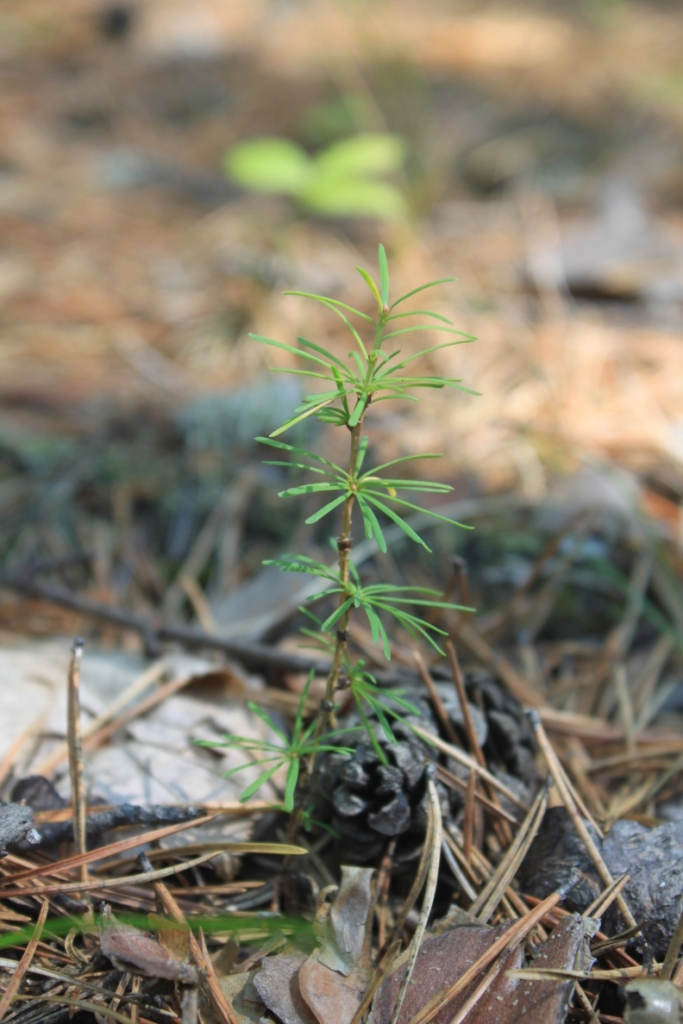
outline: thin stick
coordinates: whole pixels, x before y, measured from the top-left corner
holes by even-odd
[[[120,1024],[131,1024],[130,1017],[112,1010],[107,1006],[86,1000],[72,999],[50,993],[44,996],[28,995],[16,996],[20,1000],[28,1000],[50,1004],[62,1005],[86,1011],[90,1016],[107,1018]],[[148,1018],[139,1017],[139,1024],[156,1024]]]
[[[447,825],[445,831],[444,838],[449,848],[465,873],[476,886],[482,884],[483,879],[487,877],[479,865],[479,871],[477,871],[471,862],[466,860],[462,848],[462,837],[460,836],[456,839],[452,833],[451,828]],[[476,892],[473,898],[476,898]]]
[[[387,906],[393,863],[393,856],[396,846],[397,840],[394,836],[390,841],[381,862],[377,880],[377,887],[376,910],[378,921],[378,948],[384,948],[386,938]]]
[[[602,969],[583,971],[578,969],[560,968],[516,968],[507,972],[508,977],[523,980],[543,980],[564,979],[617,981],[643,977],[644,967],[640,964],[631,967],[600,970]],[[650,975],[658,975],[661,967],[658,963],[652,963],[650,970]]]
[[[621,801],[620,814],[632,813],[637,807],[652,800],[683,768],[683,754],[681,754],[668,766],[666,770],[646,784],[634,794]],[[612,811],[609,817],[614,817]]]
[[[490,814],[502,819],[515,826],[519,826],[519,821],[500,806],[494,803],[490,800],[479,790],[475,789],[475,798]],[[458,790],[466,794],[468,788],[468,784],[446,769],[442,765],[438,765],[437,770],[438,776],[440,781],[449,788]]]
[[[451,670],[463,717],[464,726],[467,735],[470,752],[483,768],[487,767],[486,759],[480,746],[473,723],[461,669],[454,644],[449,639],[446,643],[446,649]],[[502,845],[509,845],[512,841],[512,833],[510,829],[504,822],[497,820],[492,823],[496,834]],[[495,805],[499,804],[496,793],[490,786],[486,786],[490,799]]]
[[[444,835],[442,842],[442,853],[451,871],[464,894],[472,901],[476,900],[477,894],[464,873],[453,853],[448,843],[447,837]]]
[[[459,742],[459,738],[451,721],[432,678],[420,653],[416,649],[413,653],[414,662],[417,666],[420,675],[427,689],[436,713],[450,741],[457,745]]]
[[[490,772],[479,764],[475,759],[459,748],[442,740],[437,736],[417,725],[411,725],[411,729],[428,743],[449,756],[459,763],[472,770],[526,814],[527,808],[514,793]]]
[[[49,900],[43,900],[39,916],[32,936],[0,1002],[0,1021],[3,1019],[30,965],[39,943],[49,908]]]
[[[679,918],[676,928],[670,941],[667,950],[660,975],[663,980],[669,980],[672,976],[676,959],[683,941],[683,911]]]
[[[145,873],[123,876],[119,876],[103,879],[91,876],[84,882],[82,881],[4,890],[2,898],[11,899],[35,895],[57,895],[66,893],[83,892],[93,889],[110,889],[130,885],[137,885],[167,877],[203,864],[224,852],[223,849],[214,849],[195,858],[162,868],[154,870],[151,874]]]
[[[134,975],[131,980],[131,994],[134,996],[140,992],[141,984],[141,979],[139,975]],[[139,1008],[135,1001],[130,1003],[130,1017],[132,1024],[137,1024],[139,1017]]]
[[[476,776],[474,771],[470,771],[468,779],[464,808],[463,833],[463,853],[466,861],[470,862],[472,855],[474,820],[475,796]]]
[[[624,887],[630,878],[629,874],[626,873],[621,876],[598,897],[586,909],[581,916],[585,918],[594,917],[602,917],[611,904]]]
[[[551,775],[573,824],[582,840],[599,876],[605,885],[611,886],[614,881],[604,860],[576,807],[558,759],[548,739],[538,713],[532,708],[528,713],[533,729]],[[632,928],[636,926],[636,922],[622,896],[617,894],[617,905],[628,927]]]
[[[171,680],[161,686],[133,707],[123,712],[120,716],[109,722],[96,732],[91,734],[84,745],[87,750],[98,748],[120,729],[131,721],[144,714],[187,686],[194,677],[189,674],[184,676]]]
[[[543,787],[537,795],[513,842],[500,862],[491,878],[469,911],[475,918],[478,924],[485,924],[496,908],[501,898],[509,886],[537,833],[544,816],[548,801],[547,787]]]
[[[630,691],[626,669],[623,663],[619,663],[615,666],[613,677],[619,709],[626,740],[627,753],[635,753],[634,714],[632,696]]]
[[[563,897],[556,891],[526,915],[516,921],[507,931],[491,944],[487,950],[469,967],[453,985],[442,987],[411,1020],[408,1024],[428,1024],[444,1005],[452,1000],[461,992],[491,963],[504,951],[512,948],[526,937],[547,912],[559,903]]]
[[[474,991],[468,998],[455,1016],[449,1024],[462,1024],[472,1009],[487,991],[498,976],[503,968],[506,958],[501,955],[497,961],[476,987]]]
[[[26,740],[31,736],[39,732],[45,715],[41,714],[38,718],[27,726],[14,740],[0,762],[0,787],[4,782],[14,768],[17,757]]]
[[[304,672],[312,668],[325,674],[331,665],[328,659],[315,659],[290,652],[256,641],[235,638],[231,639],[212,634],[181,624],[162,623],[158,625],[123,609],[97,602],[60,586],[40,583],[30,577],[19,575],[14,577],[0,576],[0,588],[6,588],[28,597],[53,603],[96,619],[111,623],[121,629],[139,633],[153,649],[162,641],[176,642],[192,649],[213,649],[220,650],[238,659],[248,667],[261,668],[271,666]]]
[[[87,739],[114,718],[119,711],[141,694],[146,689],[161,678],[166,669],[163,661],[157,661],[148,668],[139,676],[98,716],[82,729],[82,740],[87,747]],[[68,756],[68,743],[62,743],[35,769],[35,774],[47,776]]]
[[[87,851],[86,822],[87,813],[84,777],[81,725],[80,690],[80,668],[83,651],[83,639],[77,638],[73,645],[68,674],[68,708],[67,739],[69,750],[69,766],[73,814],[74,845],[77,855],[84,855]],[[87,862],[82,862],[79,867],[79,877],[82,882],[87,882],[88,878]]]
[[[400,939],[388,946],[380,961],[377,965],[374,971],[373,977],[367,989],[359,1006],[349,1024],[358,1024],[363,1018],[373,999],[376,992],[387,973],[391,967],[401,946],[401,941]]]
[[[406,970],[398,995],[392,1016],[391,1024],[397,1023],[415,966],[434,900],[438,879],[442,838],[442,820],[440,804],[432,769],[432,776],[428,777],[427,783],[429,800],[429,815],[432,822],[430,830],[431,836],[431,845],[429,871],[426,884],[424,898],[417,926],[411,942]]]
[[[449,663],[451,670],[463,717],[464,725],[470,751],[482,767],[487,768],[486,761],[478,741],[471,715],[463,678],[455,647],[449,639],[445,644]]]
[[[200,934],[201,946],[193,935],[179,906],[164,884],[156,881],[153,888],[164,911],[177,923],[187,928],[190,950],[193,959],[199,970],[205,973],[209,999],[213,1008],[222,1024],[240,1024],[220,986],[213,963],[207,952],[203,934]]]
[[[583,799],[573,784],[566,772],[559,758],[555,754],[557,762],[557,769],[562,776],[566,788],[570,793],[572,800],[586,820],[588,820],[597,833],[601,840],[604,839],[604,833],[589,811]]]
[[[577,982],[575,986],[575,993],[584,1009],[588,1015],[588,1024],[599,1024],[599,1018],[595,1011],[595,1010],[582,986]]]
[[[454,629],[460,639],[475,655],[479,659],[492,669],[505,685],[509,692],[524,706],[537,707],[541,705],[543,699],[520,675],[503,655],[496,652],[471,623],[461,620],[455,625]]]
[[[418,896],[426,881],[430,863],[430,854],[432,843],[433,819],[429,817],[425,840],[417,872],[405,901],[396,919],[388,940],[387,945],[391,945],[400,935],[406,920],[416,901]]]
[[[680,988],[683,986],[683,958],[678,966],[672,979],[673,984]]]
[[[218,815],[214,813],[150,831],[115,842],[91,851],[84,855],[77,855],[58,861],[25,870],[18,874],[0,879],[0,886],[45,876],[59,876],[68,870],[80,866],[81,862],[90,863],[111,857],[135,847],[151,843],[184,830],[201,826],[215,819]],[[0,895],[4,897],[5,893],[1,890]]]

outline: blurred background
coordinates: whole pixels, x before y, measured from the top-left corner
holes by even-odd
[[[636,508],[679,553],[683,532],[683,17],[678,0],[422,0],[59,0],[4,0],[0,12],[0,554],[5,574],[48,566],[65,584],[98,600],[226,631],[235,618],[229,602],[271,553],[304,543],[301,509],[274,496],[284,479],[265,466],[253,439],[285,419],[299,397],[295,379],[267,374],[288,357],[248,340],[250,331],[292,342],[297,333],[349,347],[329,314],[281,292],[293,287],[368,305],[356,263],[375,269],[377,242],[387,245],[395,290],[452,275],[459,280],[436,291],[430,305],[480,340],[435,356],[433,370],[462,378],[480,397],[434,391],[416,407],[391,406],[374,420],[374,444],[388,458],[416,451],[444,451],[438,474],[477,515],[505,514],[498,568],[488,570],[492,606],[500,586],[516,587],[544,545],[528,509],[551,509],[548,530],[585,508]],[[0,602],[2,628],[47,632],[71,627],[56,606],[26,606],[5,590]],[[467,557],[486,562],[502,528],[485,525]],[[439,555],[453,551],[452,530],[434,541]],[[316,425],[304,428],[299,438],[317,444]]]

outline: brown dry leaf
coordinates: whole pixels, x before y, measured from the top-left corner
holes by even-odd
[[[315,1024],[315,1019],[301,995],[298,977],[300,969],[305,962],[305,956],[296,954],[269,957],[264,960],[260,971],[254,972],[255,976],[254,984],[259,996],[268,1008],[285,1024]]]
[[[575,981],[570,980],[518,980],[510,1007],[510,1024],[524,1015],[525,1024],[560,1024],[565,1018],[575,985]],[[588,970],[593,962],[587,942],[597,929],[598,921],[573,915],[565,917],[556,925],[533,963],[535,969],[551,968]]]
[[[259,1024],[263,1016],[263,1005],[260,998],[260,994],[255,987],[254,982],[256,971],[251,971],[245,973],[226,976],[219,979],[219,985],[224,995],[230,1004],[238,1024]]]
[[[323,905],[318,911],[315,929],[322,947],[307,959],[298,972],[298,984],[301,995],[320,1024],[350,1024],[359,1006],[371,975],[370,952],[371,924],[376,896],[374,869],[343,865],[340,887],[332,906]]]
[[[469,1012],[467,1024],[515,1024],[523,1016],[526,1024],[562,1024],[576,983],[571,980],[532,981],[507,976],[507,972],[517,970],[522,963],[522,948],[519,944],[509,952],[491,985]],[[427,940],[421,949],[398,1024],[406,1024],[444,986],[454,984],[510,925],[495,928],[462,926]],[[534,968],[588,969],[592,961],[587,943],[597,926],[596,921],[568,915],[556,926],[534,961]],[[405,969],[405,956],[380,988],[373,1003],[371,1024],[389,1024]],[[442,1006],[434,1017],[432,1024],[448,1024],[463,1007],[478,980]]]
[[[189,962],[191,957],[189,936],[190,934],[187,928],[160,915],[149,913],[148,918],[150,926],[157,934],[159,942],[169,955],[182,962]]]
[[[319,916],[314,927],[321,946],[318,959],[321,964],[346,976],[350,975],[362,957],[368,957],[370,937],[367,922],[373,911],[376,894],[373,882],[374,869],[351,866],[341,866],[342,876],[339,890],[334,901],[323,916]]]
[[[266,958],[255,980],[255,986],[268,1008],[287,1024],[348,1024],[358,1008],[371,974],[370,957],[371,923],[376,895],[372,868],[342,866],[341,884],[332,904],[323,903],[319,906],[314,927],[322,948],[307,958],[294,954]]]
[[[300,967],[298,981],[301,994],[320,1024],[350,1024],[359,1006],[370,979],[370,966],[362,962],[347,976],[324,965],[314,954]]]
[[[105,905],[103,912],[103,925],[100,940],[102,953],[119,969],[155,978],[161,978],[176,981],[189,985],[196,985],[198,981],[198,972],[194,966],[176,959],[151,935],[137,928],[118,922],[111,912],[111,908]]]
[[[461,926],[439,936],[427,939],[420,949],[413,974],[397,1024],[407,1024],[442,987],[453,985],[465,972],[510,926],[493,927]],[[519,946],[507,953],[504,968],[470,1013],[472,1024],[477,1016],[487,1024],[511,1024],[518,1016],[510,1016],[510,1006],[517,982],[506,977],[505,971],[521,966],[523,957]],[[381,985],[373,1002],[371,1018],[372,1024],[390,1024],[396,999],[405,973],[406,960],[402,957],[403,961]],[[448,1024],[463,1005],[474,986],[470,987],[445,1004],[433,1018],[433,1024]]]

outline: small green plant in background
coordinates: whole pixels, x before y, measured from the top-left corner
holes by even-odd
[[[442,600],[439,591],[430,588],[363,583],[352,561],[352,514],[358,508],[367,538],[374,539],[382,552],[388,549],[382,525],[388,521],[399,528],[410,540],[430,551],[425,541],[404,516],[415,511],[455,526],[463,525],[408,499],[405,494],[440,494],[453,490],[446,484],[395,475],[397,466],[441,456],[431,453],[405,456],[366,469],[369,440],[364,431],[366,414],[380,401],[417,400],[414,391],[448,387],[476,395],[455,378],[409,373],[409,364],[436,351],[474,340],[441,315],[428,309],[401,310],[406,300],[450,278],[421,285],[390,303],[389,278],[385,249],[379,245],[379,283],[364,268],[356,268],[367,285],[377,308],[373,316],[335,299],[298,291],[284,293],[310,298],[336,314],[349,331],[355,345],[345,362],[327,348],[300,336],[297,346],[252,334],[253,339],[296,356],[305,365],[275,370],[310,378],[320,389],[306,396],[290,418],[260,442],[289,457],[266,463],[311,475],[313,480],[284,489],[281,497],[320,495],[321,506],[304,521],[311,525],[337,512],[341,517],[336,542],[337,559],[332,566],[303,554],[288,554],[265,563],[279,566],[282,571],[308,574],[321,581],[321,588],[308,600],[332,602],[333,610],[322,620],[304,609],[315,627],[303,630],[306,637],[331,656],[323,699],[311,722],[304,727],[304,712],[311,677],[301,698],[291,740],[263,712],[257,711],[279,738],[280,744],[231,737],[212,745],[233,747],[264,755],[258,762],[268,766],[241,797],[248,800],[279,767],[287,765],[284,808],[297,811],[290,820],[290,836],[296,832],[305,814],[307,782],[317,753],[338,748],[328,742],[340,733],[329,729],[337,690],[350,690],[361,721],[381,759],[386,760],[367,715],[374,715],[388,739],[394,741],[390,720],[417,710],[395,691],[380,688],[362,660],[354,657],[349,646],[353,613],[364,614],[374,640],[381,643],[387,661],[392,657],[387,622],[392,621],[417,640],[425,640],[441,654],[439,643],[445,631],[423,616],[426,609],[473,610]],[[349,462],[343,468],[324,457],[276,439],[282,434],[309,416],[346,431],[349,438]],[[454,336],[449,340],[403,356],[397,338],[428,330]],[[359,330],[369,335],[365,342]]]
[[[327,217],[373,217],[385,220],[401,218],[406,214],[406,205],[402,192],[397,185],[385,179],[400,172],[406,158],[406,146],[399,136],[386,133],[362,133],[333,142],[313,156],[288,138],[265,137],[244,141],[231,148],[224,156],[224,171],[236,183],[249,190],[288,196],[304,211]]]

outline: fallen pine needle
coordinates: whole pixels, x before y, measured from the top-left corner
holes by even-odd
[[[49,901],[44,899],[34,932],[23,954],[20,962],[9,983],[0,1003],[0,1021],[3,1019],[17,991],[26,972],[30,966],[31,962],[39,943],[49,908]]]

